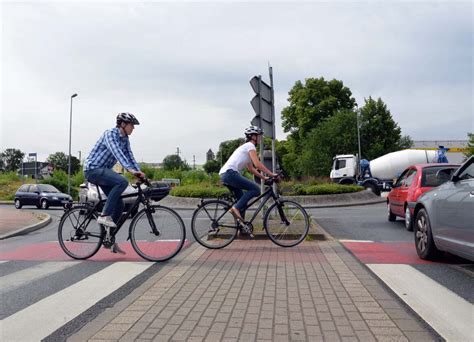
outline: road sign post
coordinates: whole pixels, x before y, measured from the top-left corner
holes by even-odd
[[[251,120],[251,124],[260,127],[264,132],[264,136],[270,137],[272,140],[272,171],[275,172],[276,159],[275,156],[275,119],[274,102],[273,79],[272,67],[269,67],[270,80],[271,84],[270,86],[263,81],[261,76],[254,76],[250,81],[250,85],[256,94],[250,102],[253,109],[254,109],[256,116]],[[263,161],[263,138],[260,145],[260,160]],[[263,192],[263,182],[261,182],[261,189]],[[276,190],[276,185],[273,189]]]

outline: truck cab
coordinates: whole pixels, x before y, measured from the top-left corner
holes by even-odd
[[[342,179],[348,179],[352,178],[353,181],[347,183],[354,183],[357,171],[357,157],[354,155],[337,155],[333,159],[333,164],[331,172],[330,177],[333,182],[340,183]]]

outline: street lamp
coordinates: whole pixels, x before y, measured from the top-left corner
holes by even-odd
[[[72,99],[77,96],[77,94],[73,94],[72,96],[71,94],[70,109],[70,121],[69,140],[69,146],[68,165],[68,193],[70,196],[70,192],[71,174],[71,141],[72,121]]]
[[[359,175],[360,175],[361,171],[360,167],[361,153],[360,133],[360,123],[359,121],[360,111],[356,103],[356,108],[357,126],[358,144],[358,155],[359,153],[358,159],[357,157]]]

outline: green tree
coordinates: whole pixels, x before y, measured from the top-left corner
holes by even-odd
[[[47,161],[49,163],[53,166],[54,170],[61,170],[67,173],[68,173],[68,155],[62,152],[57,152],[48,156]],[[73,174],[77,173],[80,169],[80,163],[79,159],[74,156],[71,156],[71,174]]]
[[[370,97],[365,100],[365,104],[361,109],[361,127],[360,131],[362,151],[362,157],[369,160],[374,159],[385,154],[403,149],[409,148],[414,144],[409,136],[401,137],[401,130],[397,123],[393,120],[392,116],[385,103],[379,97],[376,101]]]
[[[474,133],[468,133],[468,140],[469,138],[467,149],[464,153],[465,159],[466,161],[470,156],[474,155]]]
[[[174,170],[189,170],[190,168],[188,164],[184,161],[183,161],[179,155],[173,154],[174,155],[169,155],[164,158],[163,163],[163,169],[167,171]]]
[[[300,164],[302,176],[328,176],[330,172],[334,155],[340,154],[356,154],[358,149],[357,136],[357,118],[355,112],[346,109],[339,111],[331,117],[325,119],[317,128],[313,129],[307,137],[305,146],[300,154]]]
[[[24,153],[17,149],[12,148],[8,148],[0,154],[0,157],[1,163],[5,169],[6,173],[11,171],[16,172],[21,166],[22,161],[24,157]]]
[[[219,151],[217,152],[216,159],[218,162],[220,166],[224,165],[225,163],[231,155],[235,150],[238,147],[244,143],[246,141],[242,138],[237,138],[237,139],[225,141],[220,144],[219,147]]]
[[[220,168],[221,168],[220,164],[217,160],[213,159],[209,160],[203,165],[203,167],[206,173],[210,174],[219,172]]]
[[[282,125],[285,132],[289,132],[293,135],[297,142],[302,139],[324,119],[331,116],[335,112],[341,109],[353,109],[356,103],[349,88],[345,87],[342,81],[334,79],[328,82],[323,77],[319,78],[307,78],[304,85],[301,81],[297,81],[290,91],[288,100],[290,104],[282,110]]]

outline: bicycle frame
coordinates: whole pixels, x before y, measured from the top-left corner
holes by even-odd
[[[275,194],[272,187],[271,186],[262,194],[261,194],[257,197],[248,203],[244,209],[245,210],[249,209],[252,205],[263,198],[263,200],[259,205],[255,211],[252,217],[249,221],[246,222],[251,223],[252,223],[260,212],[264,206],[268,201],[271,197],[276,203],[279,197],[279,196]],[[278,208],[281,216],[286,221],[287,221],[285,216],[281,209],[282,208]],[[219,221],[229,210],[225,211],[221,216],[216,219],[216,221]],[[233,228],[238,229],[238,226],[233,226],[221,225],[224,227],[229,228]],[[234,201],[230,204],[232,205],[236,203],[236,201]]]
[[[139,184],[137,187],[138,192],[124,195],[120,195],[120,199],[128,198],[138,196],[134,203],[124,215],[123,212],[121,216],[116,224],[116,228],[110,231],[110,235],[114,238],[126,221],[131,215],[132,211],[138,208],[138,207],[142,202],[147,208],[148,206],[147,199],[144,194]],[[95,204],[89,214],[87,224],[89,224],[91,218],[92,212],[97,211],[98,207],[102,204],[106,202],[106,199],[102,199],[99,189],[99,185],[96,185],[98,192],[99,201]],[[151,216],[151,211],[147,210],[146,213],[150,224],[152,228],[153,233],[159,234],[156,227],[155,223]],[[126,239],[129,240],[130,236]]]

